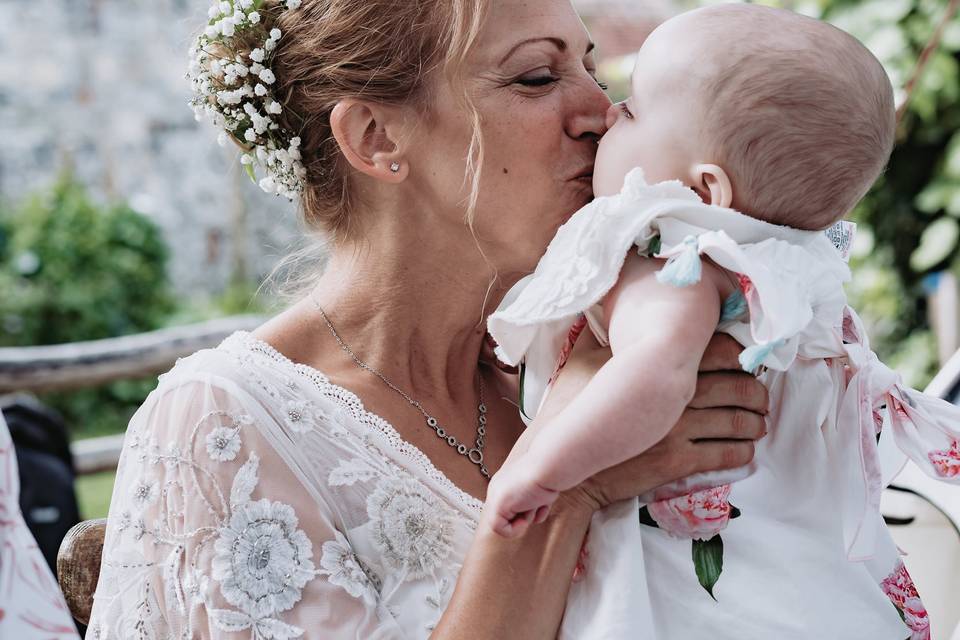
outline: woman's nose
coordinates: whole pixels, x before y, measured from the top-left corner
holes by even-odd
[[[614,103],[607,109],[605,119],[605,126],[607,130],[613,127],[619,117],[621,111],[621,107],[620,103]]]
[[[609,99],[593,77],[584,72],[583,82],[568,85],[573,90],[568,94],[567,113],[564,124],[564,128],[568,136],[576,140],[587,140],[595,142],[606,132],[605,119],[606,110],[610,103]]]

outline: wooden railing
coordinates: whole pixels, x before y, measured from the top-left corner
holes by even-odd
[[[242,315],[116,338],[47,346],[0,348],[0,394],[20,392],[42,392],[56,390],[72,390],[100,385],[114,381],[162,373],[172,367],[178,359],[205,348],[213,347],[234,331],[254,329],[266,320],[262,316]],[[124,434],[78,441],[71,445],[77,472],[81,474],[116,468]]]

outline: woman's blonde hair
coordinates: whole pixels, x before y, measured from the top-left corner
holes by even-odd
[[[330,115],[336,104],[347,97],[389,104],[402,104],[421,100],[429,107],[424,81],[435,71],[456,75],[479,33],[486,0],[305,0],[298,12],[281,13],[276,25],[284,33],[272,65],[276,78],[274,93],[285,109],[284,127],[301,135],[300,148],[307,173],[301,200],[303,218],[309,229],[320,231],[335,239],[350,237],[355,201],[346,163],[331,132]],[[464,95],[464,102],[475,128],[467,155],[468,175],[474,186],[471,202],[475,201],[481,146],[478,115]]]
[[[283,34],[271,66],[277,78],[272,90],[285,109],[280,121],[290,131],[299,133],[306,175],[300,202],[301,220],[308,233],[307,244],[285,256],[261,285],[275,290],[282,305],[301,296],[313,286],[329,243],[352,238],[356,229],[356,199],[347,164],[332,133],[330,119],[333,108],[343,99],[352,98],[391,104],[419,103],[430,108],[426,81],[438,73],[452,80],[458,75],[479,34],[489,0],[305,0],[298,11],[280,13],[275,25]],[[478,195],[483,152],[479,114],[464,89],[460,94],[462,106],[471,123],[472,135],[466,154],[465,182],[469,183],[467,222],[471,228]]]

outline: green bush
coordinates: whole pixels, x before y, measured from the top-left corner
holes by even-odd
[[[960,20],[954,18],[946,27],[941,45],[933,52],[899,126],[897,143],[885,174],[852,216],[869,235],[870,242],[853,262],[856,279],[884,270],[897,276],[874,279],[875,287],[856,286],[851,296],[855,303],[870,312],[871,328],[878,353],[900,368],[912,384],[921,385],[931,378],[937,367],[934,344],[929,328],[923,279],[929,274],[945,270],[958,271],[960,225]],[[822,17],[860,38],[884,63],[901,100],[920,53],[945,15],[946,0],[817,0],[813,2]]]
[[[0,209],[0,330],[0,346],[46,345],[105,338],[161,328],[174,309],[174,301],[166,271],[168,251],[157,225],[124,204],[100,206],[89,197],[84,187],[68,175],[61,178],[50,191],[30,196],[18,206]],[[98,388],[66,393],[46,393],[42,399],[62,412],[77,434],[85,435],[123,430],[129,418],[156,383],[154,375],[148,379],[121,381]]]

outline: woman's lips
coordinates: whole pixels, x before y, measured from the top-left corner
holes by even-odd
[[[589,181],[592,185],[593,175],[593,166],[591,166],[584,168],[574,175],[573,180],[582,181]]]

